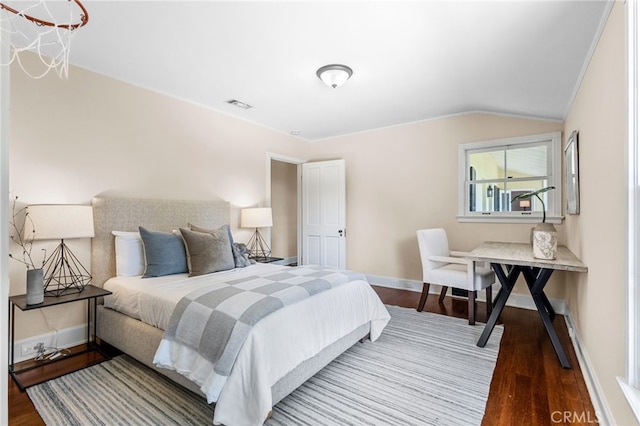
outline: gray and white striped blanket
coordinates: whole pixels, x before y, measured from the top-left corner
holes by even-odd
[[[163,337],[163,342],[167,342],[174,346],[178,344],[191,349],[214,366],[214,373],[218,376],[216,381],[224,381],[229,375],[236,359],[252,327],[263,318],[283,307],[305,299],[313,295],[354,280],[366,280],[363,274],[350,271],[305,266],[301,266],[259,276],[254,275],[218,284],[203,290],[196,290],[184,297],[175,308]]]

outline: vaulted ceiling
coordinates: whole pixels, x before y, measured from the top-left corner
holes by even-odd
[[[283,2],[211,1],[85,1],[90,23],[74,34],[69,62],[80,67],[209,108],[312,141],[384,127],[478,111],[555,120],[564,120],[611,5],[604,1],[290,1]],[[352,67],[354,76],[342,86],[332,90],[316,77],[317,68],[334,62]],[[234,98],[253,106],[245,111],[225,102]]]

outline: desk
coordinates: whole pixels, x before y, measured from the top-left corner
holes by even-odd
[[[571,365],[561,345],[552,323],[555,312],[544,292],[544,288],[554,270],[560,270],[578,272],[588,272],[588,267],[568,249],[563,246],[559,246],[556,260],[534,259],[531,245],[524,243],[485,242],[468,254],[466,258],[472,261],[474,270],[476,261],[489,262],[500,283],[501,287],[495,300],[492,313],[477,344],[480,348],[485,346],[513,288],[521,272],[522,273],[532,296],[541,319],[550,338],[557,356],[563,368],[571,368]]]

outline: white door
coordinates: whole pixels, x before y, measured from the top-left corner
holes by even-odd
[[[306,163],[302,164],[302,264],[311,265],[318,265],[339,268],[346,268],[346,231],[345,226],[346,218],[345,163],[343,159],[327,161]]]

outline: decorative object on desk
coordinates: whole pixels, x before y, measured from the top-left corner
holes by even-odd
[[[557,232],[553,224],[546,223],[546,209],[544,199],[539,195],[556,188],[554,186],[550,186],[538,190],[529,192],[517,196],[511,201],[522,200],[530,200],[534,195],[541,202],[543,217],[542,222],[534,227],[532,231],[532,237],[533,255],[535,258],[551,260],[556,258],[557,254]]]
[[[65,243],[65,239],[92,238],[94,234],[92,206],[80,205],[30,205],[27,210],[31,220],[25,223],[25,235],[32,235],[32,240],[45,240],[60,239],[60,244],[46,260],[44,264],[44,289],[47,294],[58,296],[65,294],[80,292],[90,283],[92,278],[89,273]]]
[[[271,253],[271,249],[262,236],[257,228],[273,227],[272,214],[272,210],[268,207],[263,207],[261,208],[246,208],[241,210],[241,227],[246,228],[255,228],[255,231],[247,244],[250,252],[250,258],[265,258],[269,257]]]
[[[33,241],[33,233],[25,233],[25,227],[28,222],[30,228],[33,229],[33,223],[26,206],[21,208],[17,208],[18,198],[19,197],[15,196],[12,203],[12,219],[10,223],[11,240],[19,246],[22,250],[22,256],[18,258],[9,253],[9,257],[25,265],[27,269],[27,283],[26,288],[27,300],[27,304],[32,305],[43,303],[44,297],[44,288],[42,267],[46,258],[46,251],[43,250],[43,262],[41,266],[36,266],[32,257]],[[17,224],[23,216],[22,225],[18,226]]]
[[[573,131],[569,137],[567,144],[564,150],[565,170],[564,181],[566,202],[565,206],[567,214],[579,214],[579,172],[578,149],[578,131]]]

